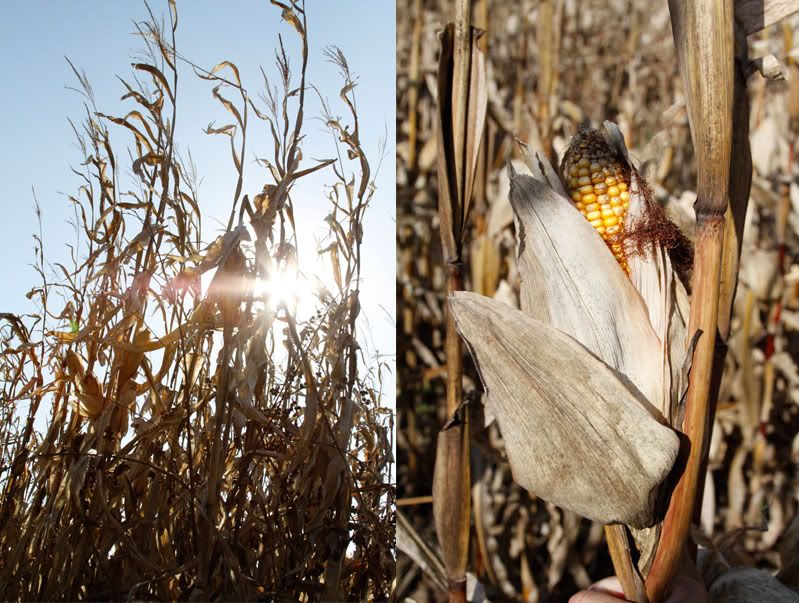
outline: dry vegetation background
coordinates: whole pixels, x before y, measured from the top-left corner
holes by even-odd
[[[488,54],[488,122],[475,184],[476,195],[465,250],[465,289],[496,297],[518,307],[514,236],[505,165],[515,159],[514,136],[557,159],[582,122],[597,126],[606,118],[619,124],[632,155],[674,221],[692,237],[695,171],[689,131],[666,2],[569,0],[474,1],[474,24],[487,30],[482,42]],[[799,539],[797,463],[799,456],[799,171],[795,156],[799,122],[799,21],[797,15],[748,38],[750,59],[758,59],[747,81],[754,173],[729,350],[713,433],[701,528],[736,563],[774,569],[796,562]],[[430,497],[437,433],[444,422],[444,276],[438,231],[434,114],[439,31],[454,15],[452,3],[441,0],[398,2],[398,111],[397,115],[398,243],[397,290],[398,325],[398,538],[415,559],[399,553],[398,595],[421,602],[441,599],[446,588],[438,563]],[[560,601],[613,571],[600,527],[533,497],[513,484],[496,424],[481,431],[479,418],[472,423],[472,529],[469,567],[493,600]],[[467,358],[466,397],[480,398],[480,383]]]
[[[361,146],[353,76],[340,50],[315,48],[309,38],[302,0],[272,1],[274,20],[284,19],[282,37],[294,36],[302,53],[289,57],[280,39],[273,42],[279,78],[250,93],[241,85],[237,66],[226,61],[208,70],[190,64],[174,46],[178,18],[173,1],[162,18],[138,24],[142,58],[119,84],[131,112],[113,117],[97,106],[86,74],[75,68],[76,86],[85,96],[85,115],[73,127],[86,162],[75,167],[75,241],[71,241],[71,264],[50,264],[43,249],[63,242],[37,240],[36,270],[42,282],[28,294],[40,306],[37,316],[0,316],[0,600],[384,600],[390,596],[394,574],[393,414],[381,400],[380,374],[384,369],[361,354],[357,328],[363,216],[372,199],[378,158],[366,157]],[[220,165],[237,184],[226,231],[214,240],[202,240],[197,168],[178,152],[173,127],[184,103],[179,84],[183,78],[203,77],[228,120],[206,130],[220,139]],[[328,175],[329,232],[321,252],[328,258],[333,284],[316,292],[312,317],[297,316],[290,306],[275,306],[255,285],[277,273],[298,271],[297,235],[306,225],[295,223],[292,190],[299,180],[320,169]],[[323,91],[334,98],[322,118],[331,135],[325,159],[302,158],[302,140],[308,119],[305,96],[317,93],[305,77],[310,53],[326,52],[332,69],[341,73],[341,90]],[[255,167],[245,141],[252,127],[271,131],[273,146]],[[246,192],[242,186],[244,169],[259,169],[264,188]]]

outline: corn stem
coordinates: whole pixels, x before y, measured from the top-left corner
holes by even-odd
[[[688,338],[701,333],[694,351],[685,405],[685,414],[682,427],[685,438],[677,466],[684,468],[669,502],[657,551],[646,582],[647,595],[653,603],[664,601],[685,550],[692,520],[707,450],[707,438],[715,404],[711,398],[716,352],[722,258],[725,244],[725,214],[729,208],[734,98],[733,10],[731,0],[716,0],[705,3],[686,3],[670,0],[669,6],[680,74],[684,86],[692,137],[697,158],[697,237]]]

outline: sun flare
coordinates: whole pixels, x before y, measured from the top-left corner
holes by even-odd
[[[280,268],[272,271],[268,278],[257,278],[253,284],[253,295],[275,309],[282,306],[292,309],[304,299],[313,294],[314,288],[309,278],[297,269],[291,268]]]

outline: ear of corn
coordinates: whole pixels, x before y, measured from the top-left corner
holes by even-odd
[[[563,174],[567,190],[575,206],[586,218],[606,243],[625,272],[629,274],[629,269],[623,244],[624,222],[629,206],[629,171],[624,169],[623,163],[614,157],[612,152],[600,134],[592,130],[583,130],[575,137],[570,146],[564,159]]]

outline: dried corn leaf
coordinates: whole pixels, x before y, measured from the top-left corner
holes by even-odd
[[[470,496],[469,464],[462,461],[469,456],[469,433],[468,424],[456,417],[439,432],[437,440],[434,478],[433,483],[434,517],[437,533],[453,536],[446,539],[439,538],[443,560],[450,579],[457,579],[465,574],[467,563],[469,534]],[[460,471],[452,471],[455,467]]]
[[[435,585],[442,592],[446,592],[447,579],[445,569],[440,559],[416,532],[411,524],[402,512],[397,511],[397,530],[396,534],[397,548],[410,557],[424,570]]]
[[[438,71],[438,100],[436,116],[437,122],[439,193],[440,232],[447,261],[459,261],[461,243],[466,229],[478,153],[484,129],[487,101],[487,91],[485,83],[485,55],[477,43],[482,33],[472,27],[472,50],[470,60],[467,107],[455,107],[452,102],[461,102],[453,97],[454,41],[455,27],[450,23],[441,35],[441,55]],[[466,138],[462,155],[458,156],[455,141],[456,132],[466,132]],[[466,116],[465,122],[461,124],[453,123],[460,108]]]

